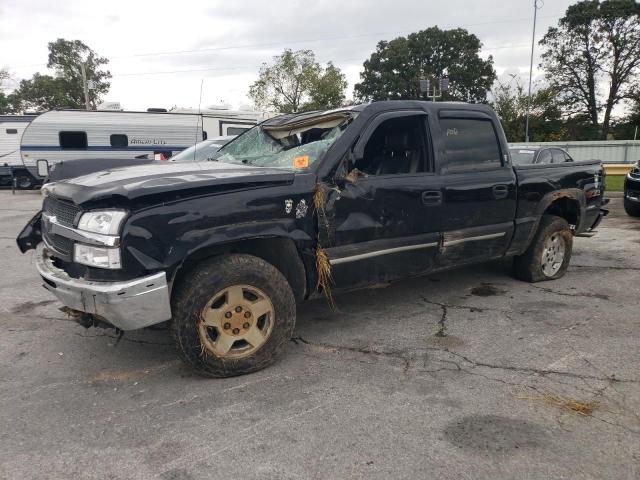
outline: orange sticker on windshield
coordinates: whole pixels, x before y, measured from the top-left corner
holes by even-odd
[[[299,169],[303,168],[307,168],[309,165],[309,157],[310,156],[307,155],[303,156],[299,156],[294,158],[293,161],[293,167]]]

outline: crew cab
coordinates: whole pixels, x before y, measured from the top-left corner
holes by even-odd
[[[16,240],[22,252],[36,248],[36,265],[44,284],[83,325],[109,325],[124,331],[169,321],[182,359],[205,375],[221,377],[247,373],[266,367],[283,351],[294,330],[297,303],[319,294],[335,300],[331,293],[504,257],[513,257],[515,276],[529,282],[557,279],[565,274],[570,260],[574,235],[590,235],[606,213],[602,166],[598,161],[513,167],[504,133],[494,112],[485,105],[412,101],[386,101],[333,110],[282,115],[261,123],[221,148],[210,161],[141,166],[110,170],[45,185],[43,209],[27,225]]]

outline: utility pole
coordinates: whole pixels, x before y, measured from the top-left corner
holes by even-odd
[[[538,5],[538,0],[534,0],[533,4],[534,8],[533,28],[531,50],[529,79],[528,92],[527,109],[526,114],[525,137],[525,143],[529,143],[529,124],[531,105],[532,78],[532,73],[534,54],[536,25]]]
[[[82,63],[81,61],[80,66],[82,76],[83,88],[85,100],[85,104],[86,110],[91,110],[90,106],[87,79],[86,69],[86,65],[83,61]]]

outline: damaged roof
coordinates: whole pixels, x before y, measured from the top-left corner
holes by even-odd
[[[360,112],[368,105],[363,104],[350,107],[345,107],[329,110],[320,110],[298,113],[285,114],[266,120],[260,124],[266,130],[283,130],[293,128],[298,128],[306,125],[319,123],[325,119],[329,120],[337,118],[346,118],[350,116],[352,112]]]

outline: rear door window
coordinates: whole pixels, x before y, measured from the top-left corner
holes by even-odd
[[[502,164],[498,137],[491,121],[487,119],[451,118],[440,119],[440,124],[442,131],[447,164],[444,173],[453,173],[490,170],[500,168]]]
[[[60,147],[64,150],[86,150],[88,146],[87,137],[86,132],[82,131],[60,131],[59,134],[59,139]]]
[[[563,163],[567,160],[563,151],[559,149],[553,149],[552,152],[552,163],[556,164],[559,163]]]
[[[539,153],[538,158],[536,162],[538,164],[551,164],[553,159],[551,151],[548,149],[544,149],[546,150],[543,150]]]

